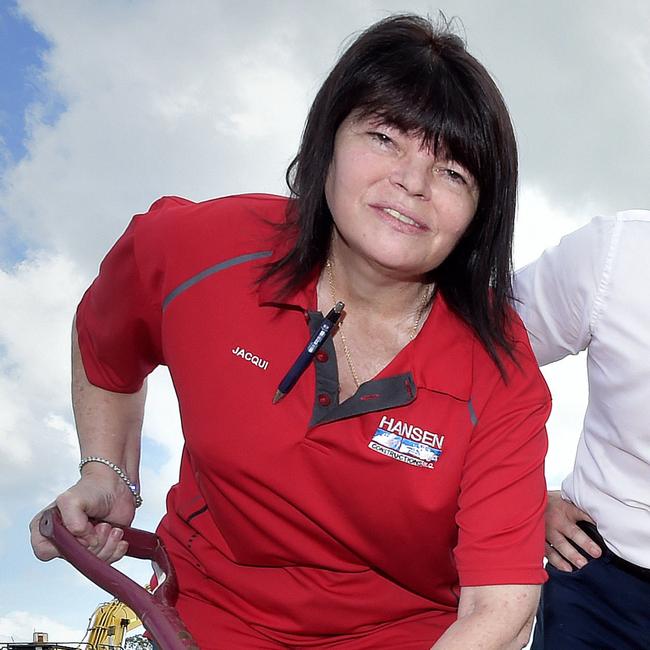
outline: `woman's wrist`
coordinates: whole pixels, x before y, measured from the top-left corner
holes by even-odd
[[[95,472],[102,466],[111,472],[130,492],[134,499],[136,509],[142,505],[142,498],[140,494],[140,487],[136,476],[132,479],[122,467],[108,458],[102,456],[92,455],[88,455],[81,458],[79,465],[79,470],[82,475]],[[102,473],[106,476],[106,470]]]

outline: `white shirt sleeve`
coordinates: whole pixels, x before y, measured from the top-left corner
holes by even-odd
[[[598,297],[606,282],[606,270],[611,238],[614,231],[615,220],[597,217],[585,226],[562,238],[558,245],[545,251],[539,259],[517,271],[514,279],[515,307],[527,328],[531,344],[540,365],[551,363],[571,354],[575,354],[588,347],[599,309]]]

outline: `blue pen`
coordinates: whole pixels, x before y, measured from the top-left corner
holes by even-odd
[[[339,300],[334,307],[323,319],[320,326],[303,351],[298,357],[280,383],[276,392],[272,400],[274,404],[281,400],[292,388],[304,372],[315,355],[331,333],[334,327],[338,321],[344,308],[344,303]]]

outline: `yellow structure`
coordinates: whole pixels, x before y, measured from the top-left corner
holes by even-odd
[[[110,648],[121,648],[124,639],[127,632],[142,625],[140,620],[133,610],[117,599],[98,606],[93,615],[88,630],[88,640],[84,646],[90,650],[106,650]]]

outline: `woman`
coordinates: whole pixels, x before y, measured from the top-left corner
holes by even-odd
[[[104,559],[113,562],[125,552],[119,529],[88,523],[88,515],[125,525],[133,518],[146,376],[158,363],[169,366],[179,400],[185,439],[179,483],[171,489],[160,531],[180,576],[178,610],[202,648],[400,648],[519,648],[525,645],[542,581],[545,425],[550,399],[520,324],[508,306],[510,259],[516,188],[516,145],[505,105],[489,75],[454,36],[415,16],[395,16],[370,27],[344,53],[314,100],[297,157],[288,171],[291,199],[261,195],[230,197],[198,204],[165,197],[135,219],[105,259],[99,275],[79,305],[74,338],[74,403],[83,461],[80,481],[56,500],[67,527]],[[343,322],[287,396],[272,404],[279,382],[334,303],[345,301]],[[33,526],[33,546],[42,560],[57,554]]]

